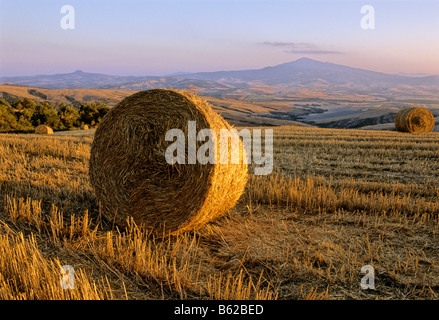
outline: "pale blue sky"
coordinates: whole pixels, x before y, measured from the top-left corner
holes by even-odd
[[[428,1],[352,1],[226,0],[127,0],[123,1],[103,0],[0,0],[0,75],[27,75],[71,72],[79,69],[89,72],[126,75],[160,75],[183,71],[187,72],[257,68],[295,60],[304,56],[319,60],[390,73],[403,72],[439,74],[439,1],[432,0]],[[67,3],[75,8],[75,30],[63,30],[60,25],[61,17],[60,8]],[[363,16],[360,11],[363,5],[372,5],[375,10],[375,30],[363,30],[359,24]]]

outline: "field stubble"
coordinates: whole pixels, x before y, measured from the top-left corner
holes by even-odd
[[[439,293],[439,133],[415,135],[392,132],[324,129],[293,127],[274,128],[274,172],[268,176],[251,176],[245,192],[237,206],[226,215],[196,231],[161,239],[149,235],[132,221],[121,231],[100,215],[88,178],[88,163],[93,130],[76,135],[57,135],[46,137],[31,135],[0,135],[0,298],[7,299],[425,299],[438,299]],[[76,290],[63,290],[60,285],[60,265],[73,265],[76,271]],[[375,290],[361,290],[361,266],[371,264],[375,270]]]

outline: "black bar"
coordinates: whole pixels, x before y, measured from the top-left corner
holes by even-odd
[[[6,316],[9,308],[15,318],[24,319],[41,314],[47,315],[76,317],[81,320],[85,317],[97,317],[102,320],[104,316],[115,316],[123,313],[130,318],[135,315],[141,319],[156,319],[160,320],[171,319],[268,319],[272,320],[283,319],[302,319],[306,316],[311,318],[330,317],[355,319],[362,316],[371,317],[384,316],[384,312],[388,312],[393,318],[406,315],[411,311],[415,311],[421,315],[427,315],[430,311],[435,312],[439,306],[439,300],[431,301],[401,301],[383,301],[375,300],[359,301],[355,300],[331,301],[327,300],[321,301],[286,300],[270,301],[243,301],[227,300],[223,301],[189,300],[132,300],[128,301],[0,301],[0,311]]]

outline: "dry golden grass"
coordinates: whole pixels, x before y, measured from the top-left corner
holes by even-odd
[[[100,216],[88,177],[88,162],[92,137],[83,134],[75,136],[0,135],[0,297],[6,299],[331,299],[439,299],[439,137],[437,133],[413,135],[393,132],[321,129],[297,127],[280,127],[274,129],[274,172],[269,176],[251,176],[244,195],[236,207],[225,216],[195,232],[158,239],[132,222],[123,230],[113,228],[111,222]],[[76,290],[61,290],[59,265],[73,265],[77,273]],[[376,291],[360,289],[361,267],[367,264],[374,266]]]
[[[5,92],[11,95],[23,98],[29,98],[35,101],[55,101],[67,103],[71,103],[72,98],[78,101],[87,101],[87,96],[89,101],[99,100],[108,102],[106,104],[112,105],[137,91],[132,91],[109,89],[51,89],[32,87],[11,85],[5,84],[0,84],[0,91]],[[45,99],[37,95],[29,93],[30,89],[46,96]]]

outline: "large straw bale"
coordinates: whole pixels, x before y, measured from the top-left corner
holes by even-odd
[[[401,132],[420,133],[426,133],[431,132],[434,128],[435,124],[435,120],[433,114],[428,109],[420,107],[408,107],[400,110],[397,114],[395,118],[395,126],[396,130]]]
[[[230,125],[210,107],[207,102],[188,92],[160,89],[153,89],[139,92],[124,99],[105,116],[96,131],[92,146],[89,171],[91,180],[102,214],[119,225],[124,226],[130,216],[138,224],[142,224],[156,233],[175,233],[199,228],[207,222],[223,214],[233,207],[243,192],[247,179],[247,165],[241,160],[246,156],[240,139],[240,164],[203,163],[198,161],[194,164],[188,164],[188,121],[196,121],[197,132],[205,128],[213,129],[218,136],[221,129],[231,129]],[[165,158],[165,153],[171,142],[165,140],[166,132],[170,129],[181,129],[185,135],[185,164],[169,164]],[[206,141],[196,141],[197,150]],[[219,153],[219,147],[215,151]]]
[[[39,125],[35,130],[36,135],[37,134],[52,135],[54,133],[52,128],[48,127],[50,126],[43,125]]]

